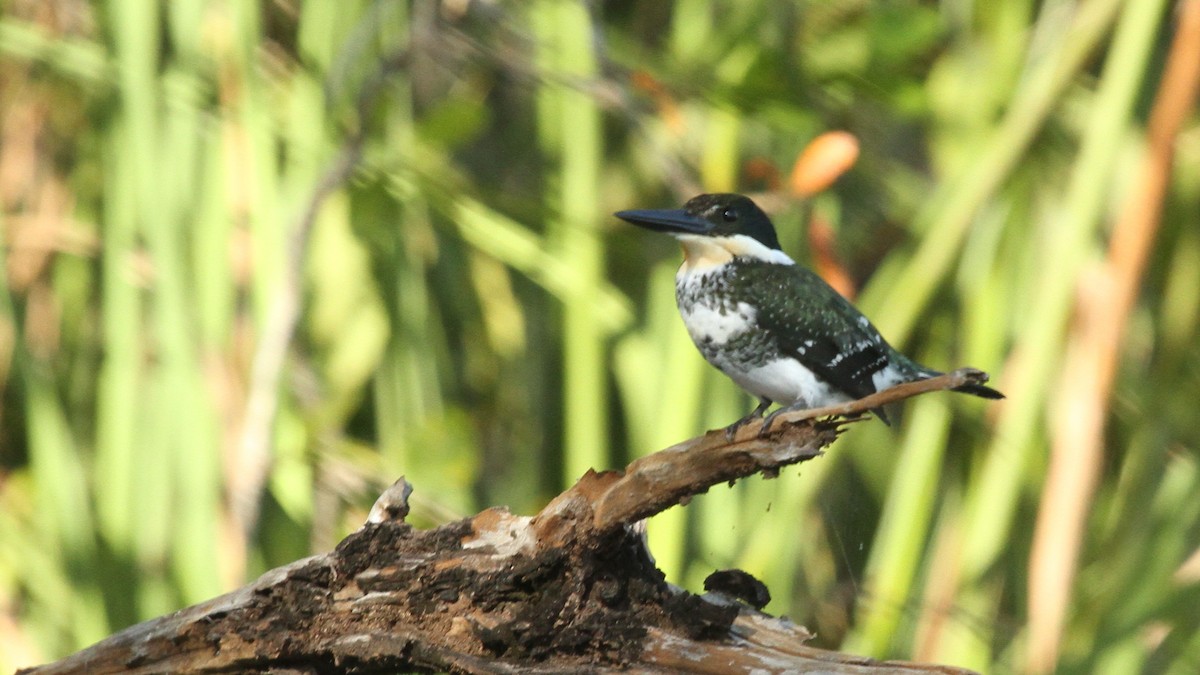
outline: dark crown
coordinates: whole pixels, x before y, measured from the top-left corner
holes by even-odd
[[[704,220],[712,224],[711,236],[727,236],[739,234],[751,237],[769,248],[776,250],[781,250],[774,227],[767,215],[749,198],[743,195],[730,193],[699,194],[684,205],[684,211],[690,215]]]

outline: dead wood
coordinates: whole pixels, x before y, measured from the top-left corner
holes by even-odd
[[[647,552],[635,523],[716,485],[762,472],[772,476],[782,467],[818,457],[849,421],[878,406],[925,392],[987,381],[985,373],[964,369],[931,380],[900,386],[845,405],[779,417],[771,434],[759,439],[757,425],[747,425],[731,442],[718,430],[632,462],[624,471],[590,472],[531,519],[497,507],[432,530],[418,530],[404,522],[411,487],[402,479],[380,497],[366,524],[331,551],[272,570],[251,584],[204,603],[136,625],[62,660],[23,673],[379,672],[446,671],[461,673],[588,673],[609,671],[727,673],[774,672],[896,673],[965,673],[949,667],[872,660],[804,646],[811,634],[788,620],[770,617],[718,591],[698,596],[669,585]]]

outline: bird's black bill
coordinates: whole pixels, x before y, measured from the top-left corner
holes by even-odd
[[[629,210],[617,212],[615,216],[633,224],[652,230],[671,233],[706,234],[712,229],[712,224],[701,218],[692,215],[681,209],[672,210]]]

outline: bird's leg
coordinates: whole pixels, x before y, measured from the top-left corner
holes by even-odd
[[[732,440],[736,434],[737,430],[746,424],[756,419],[761,418],[767,409],[772,405],[772,401],[766,398],[761,398],[758,406],[747,415],[725,428],[727,440]]]
[[[807,402],[803,400],[799,400],[793,404],[779,408],[766,417],[759,432],[760,437],[764,436],[768,433],[773,422],[776,417],[783,413],[804,410],[810,408]]]

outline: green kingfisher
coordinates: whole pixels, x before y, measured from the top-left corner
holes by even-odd
[[[781,250],[773,223],[750,198],[736,194],[703,194],[690,199],[682,209],[621,211],[614,215],[635,225],[670,234],[682,244],[684,260],[676,276],[676,300],[688,333],[706,360],[761,402],[753,411],[726,429],[730,437],[743,425],[762,416],[774,402],[783,406],[766,418],[760,433],[767,433],[775,416],[782,412],[821,407],[858,399],[901,383],[929,378],[942,374],[904,356],[887,343],[870,321],[816,274],[797,264]],[[955,390],[990,399],[1004,398],[1000,391],[973,382]],[[875,408],[874,414],[887,424],[885,411]]]

